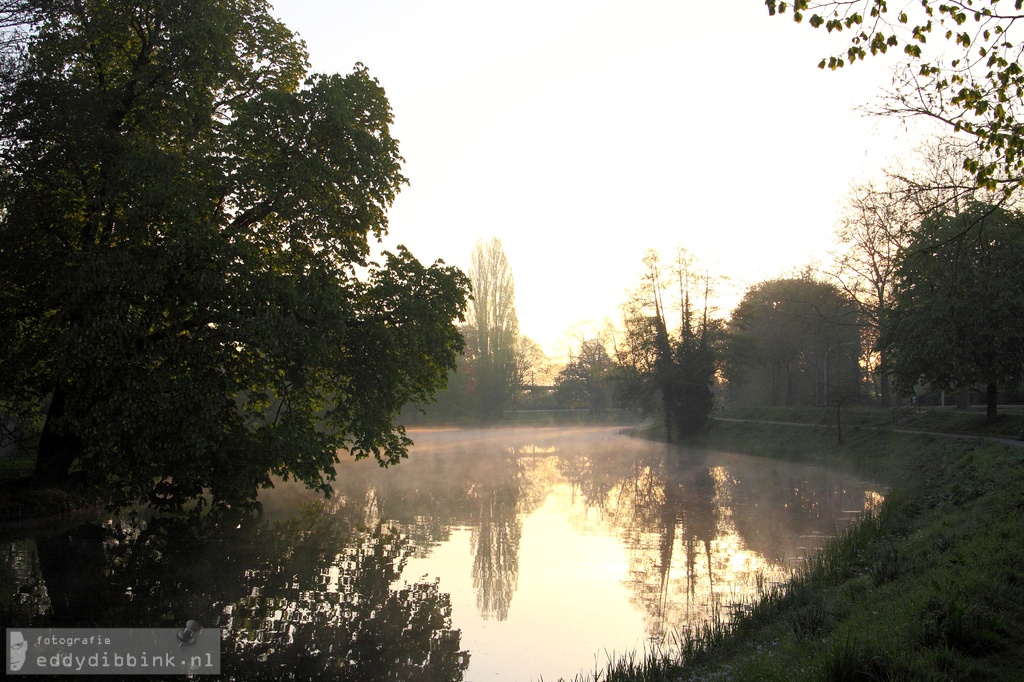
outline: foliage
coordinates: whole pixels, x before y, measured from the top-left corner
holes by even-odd
[[[24,73],[3,97],[0,198],[0,399],[26,405],[52,395],[36,468],[41,477],[60,478],[73,463],[102,483],[112,504],[144,499],[161,506],[179,507],[209,491],[216,504],[248,503],[275,473],[327,490],[339,447],[392,464],[404,455],[409,441],[392,420],[404,402],[427,399],[444,381],[464,343],[452,322],[464,314],[467,283],[462,273],[439,262],[426,268],[401,247],[381,265],[369,262],[369,236],[379,238],[387,229],[386,212],[403,182],[397,143],[390,135],[391,111],[383,90],[360,64],[348,75],[308,75],[302,43],[270,14],[262,0],[96,1],[45,3],[29,43]]]
[[[657,253],[650,249],[644,256],[645,273],[643,281],[625,308],[625,341],[617,351],[619,358],[619,381],[623,396],[644,413],[653,413],[659,409],[665,420],[666,434],[671,443],[674,434],[685,437],[697,434],[704,428],[714,403],[711,387],[715,381],[720,365],[723,330],[721,322],[711,317],[708,301],[711,287],[710,273],[698,274],[695,262],[684,249],[680,249],[670,273],[664,273]],[[677,333],[670,333],[667,324],[666,293],[677,286],[679,291],[677,304],[680,322]],[[694,319],[695,299],[704,301],[699,321]]]
[[[225,680],[462,680],[470,655],[461,646],[461,632],[451,626],[451,598],[427,577],[403,575],[418,540],[404,525],[367,518],[366,508],[341,494],[334,503],[310,499],[285,520],[272,523],[243,514],[221,517],[215,522],[167,518],[139,519],[136,514],[115,515],[101,526],[89,524],[7,544],[0,552],[0,576],[21,591],[0,599],[0,612],[7,621],[37,627],[117,623],[122,627],[177,627],[188,618],[221,627],[221,678]],[[33,569],[9,571],[23,542],[32,544]],[[139,679],[138,675],[107,679]]]
[[[860,337],[857,309],[853,301],[834,285],[804,276],[766,281],[750,287],[733,313],[730,328],[727,373],[730,383],[730,395],[739,398],[745,393],[747,400],[756,404],[784,405],[805,404],[826,405],[840,398],[846,403],[860,395]]]
[[[835,238],[842,251],[836,255],[835,271],[831,273],[831,279],[857,304],[865,348],[873,348],[881,331],[885,315],[891,305],[890,297],[899,255],[911,229],[913,210],[902,197],[887,186],[877,187],[871,183],[850,188],[843,211],[837,226]],[[877,371],[879,365],[884,363],[884,354],[879,358],[868,352],[866,359],[867,370],[878,373],[878,393],[880,404],[887,407],[890,403],[890,381],[887,375]]]
[[[571,356],[565,367],[561,370],[556,378],[558,405],[587,407],[592,415],[602,414],[610,405],[615,364],[601,339],[591,338],[583,341],[575,354]]]
[[[480,390],[481,364],[476,343],[476,331],[474,325],[464,325],[459,328],[468,343],[465,351],[457,360],[455,370],[449,374],[446,388],[437,392],[429,405],[424,404],[410,405],[401,414],[402,423],[458,424],[512,418],[506,410],[555,409],[555,399],[550,387],[553,381],[551,363],[538,343],[523,335],[517,337],[514,349],[514,363],[511,374],[508,400],[489,412],[484,407]]]
[[[519,338],[518,321],[515,308],[515,293],[512,272],[499,239],[493,236],[488,242],[478,241],[473,251],[469,277],[473,290],[469,319],[473,331],[469,336],[475,361],[476,393],[482,415],[488,420],[498,417],[517,392],[522,377],[517,359],[517,343]]]
[[[676,345],[674,356],[675,380],[678,387],[675,394],[676,431],[685,436],[700,433],[706,426],[708,418],[714,407],[714,398],[711,389],[719,368],[724,327],[720,324],[709,324],[694,334],[687,335]]]
[[[1021,45],[1015,32],[1015,24],[1024,17],[1020,0],[952,0],[944,2],[921,0],[920,7],[901,4],[891,10],[886,0],[828,1],[796,0],[792,3],[766,0],[769,14],[785,13],[791,8],[793,20],[799,23],[806,18],[812,27],[852,36],[845,52],[822,59],[819,68],[837,69],[874,55],[901,50],[907,61],[905,71],[894,81],[896,89],[885,112],[904,116],[921,114],[974,137],[979,150],[966,160],[965,167],[975,175],[979,186],[1011,193],[1024,180],[1024,127],[1019,120],[1024,92],[1024,72],[1019,61]],[[929,40],[945,41],[945,49]]]
[[[515,346],[515,373],[513,383],[515,389],[512,398],[514,408],[519,408],[525,386],[537,386],[551,380],[550,376],[552,372],[551,363],[540,344],[524,335],[518,335]]]
[[[878,368],[887,365],[884,348],[878,348],[877,341],[886,322],[900,259],[912,235],[923,219],[938,215],[956,215],[972,201],[1002,203],[1002,195],[979,188],[974,179],[963,168],[964,161],[969,158],[969,146],[964,140],[951,137],[935,137],[927,140],[917,147],[909,168],[899,164],[887,168],[884,183],[869,182],[850,186],[834,235],[838,247],[829,277],[858,304],[865,355],[863,359],[865,369],[875,375],[877,395],[882,406],[890,402],[890,377]]]
[[[1008,379],[1019,379],[1024,365],[1024,288],[1024,214],[976,202],[957,216],[936,216],[925,220],[913,237],[900,264],[887,329],[879,344],[889,352],[890,367],[899,385],[907,390],[918,382],[933,382],[936,386],[970,385],[980,381],[991,386]],[[989,416],[995,418],[994,391],[990,397]]]

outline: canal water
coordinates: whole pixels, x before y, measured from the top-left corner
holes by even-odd
[[[826,539],[882,500],[885,486],[822,467],[670,446],[625,436],[613,428],[412,431],[410,459],[385,470],[372,461],[342,461],[330,500],[283,480],[262,495],[262,517],[225,520],[213,528],[133,515],[74,521],[62,530],[7,531],[0,541],[0,616],[8,627],[183,627],[188,619],[223,629],[222,667],[229,679],[554,680],[592,671],[614,657],[670,644],[678,634],[713,617],[728,619],[734,608],[780,582]]]

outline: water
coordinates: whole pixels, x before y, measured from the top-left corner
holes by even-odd
[[[262,496],[264,515],[258,522],[236,521],[201,531],[176,524],[130,517],[100,519],[102,529],[84,525],[56,535],[41,532],[0,541],[0,614],[10,626],[181,627],[189,619],[226,629],[223,669],[238,678],[488,680],[551,680],[593,670],[615,656],[670,641],[675,634],[714,615],[727,619],[733,607],[788,577],[795,566],[830,535],[882,500],[884,487],[820,467],[671,447],[624,436],[609,428],[528,430],[514,429],[411,432],[416,443],[409,460],[385,471],[371,461],[341,463],[334,497],[326,501],[294,484],[282,483]]]

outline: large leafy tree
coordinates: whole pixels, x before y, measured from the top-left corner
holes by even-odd
[[[216,504],[249,503],[274,474],[292,476],[327,491],[339,448],[386,463],[397,462],[410,442],[393,418],[405,402],[427,399],[444,381],[464,343],[453,322],[464,314],[468,282],[458,270],[438,263],[426,268],[401,247],[380,265],[370,262],[369,239],[387,231],[386,212],[403,182],[397,143],[390,135],[391,111],[383,90],[360,64],[349,75],[308,75],[303,44],[257,0],[58,0],[40,4],[22,70],[3,98],[0,125],[0,398],[10,411],[50,398],[36,466],[40,479],[59,479],[75,466],[103,485],[113,504],[141,499],[175,508],[209,491]]]
[[[0,90],[4,90],[12,85],[23,62],[26,31],[33,21],[35,4],[29,0],[0,0]]]
[[[752,285],[733,312],[730,327],[728,374],[731,386],[738,396],[746,392],[752,402],[776,405],[813,404],[822,406],[855,400],[860,390],[859,360],[861,343],[859,317],[856,303],[837,286],[806,276],[771,280]]]
[[[581,341],[578,349],[571,354],[567,363],[556,378],[558,404],[586,405],[592,415],[603,414],[611,401],[611,391],[616,367],[602,339],[598,338],[589,338]]]
[[[1024,215],[982,203],[973,203],[957,216],[937,216],[924,221],[907,248],[898,270],[892,309],[879,345],[888,350],[888,361],[899,386],[907,390],[920,381],[940,386],[971,386],[978,383],[986,386],[987,416],[993,421],[997,416],[998,383],[1021,377],[1024,367]]]
[[[1024,71],[1020,63],[1022,46],[1018,24],[1024,17],[1021,0],[922,0],[918,3],[889,3],[885,0],[797,0],[790,2],[765,0],[770,14],[791,12],[795,22],[806,20],[813,27],[850,36],[846,50],[823,58],[818,66],[834,70],[887,51],[902,52],[906,61],[894,82],[894,89],[882,111],[901,116],[925,116],[974,137],[978,151],[967,159],[966,167],[975,174],[979,185],[991,189],[1002,188],[1008,195],[1024,181],[1024,127],[1020,120],[1024,98]]]

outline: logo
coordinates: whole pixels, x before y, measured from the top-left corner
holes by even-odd
[[[10,671],[15,672],[19,671],[23,666],[27,656],[28,650],[28,643],[20,631],[10,631],[10,646],[9,667]]]

